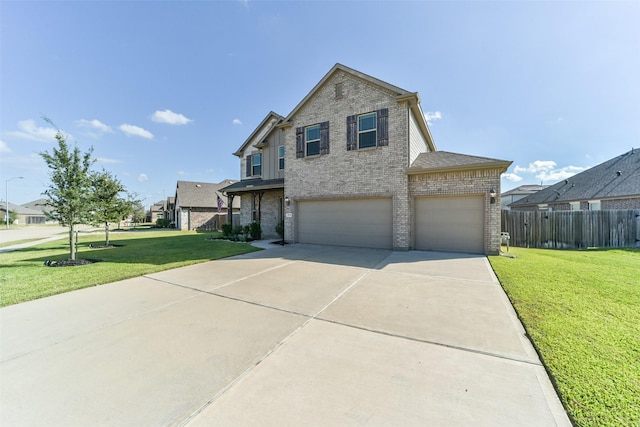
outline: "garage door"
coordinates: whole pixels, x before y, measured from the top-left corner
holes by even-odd
[[[476,253],[484,253],[484,196],[466,196],[464,197],[421,197],[415,199],[416,249]]]
[[[388,249],[392,247],[392,198],[377,198],[373,199],[326,200],[298,201],[297,218],[298,229],[297,240],[302,243],[309,243],[346,246],[351,246]]]

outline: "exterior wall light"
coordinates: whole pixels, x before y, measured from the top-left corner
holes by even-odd
[[[285,196],[285,200],[284,198],[285,204],[287,207],[290,206],[290,198],[287,196]]]
[[[490,204],[495,204],[496,200],[496,194],[497,196],[495,189],[492,187],[489,192],[490,200]]]

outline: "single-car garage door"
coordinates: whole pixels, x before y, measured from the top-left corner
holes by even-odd
[[[297,210],[297,242],[345,246],[351,246],[388,249],[392,248],[392,198],[373,198],[372,199],[324,200],[298,201]]]
[[[484,253],[484,196],[462,196],[460,197],[419,197],[415,199],[415,247],[419,250],[432,250],[475,253]]]

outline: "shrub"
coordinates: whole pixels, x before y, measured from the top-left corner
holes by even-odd
[[[257,240],[261,239],[261,234],[262,232],[260,222],[257,221],[253,221],[249,226],[249,232],[250,234],[252,239]]]
[[[244,228],[243,226],[239,225],[235,227],[234,227],[232,232],[234,237],[234,239],[238,240],[239,239],[239,235],[243,234]]]
[[[221,228],[223,235],[224,238],[228,238],[232,237],[233,232],[233,228],[231,224],[227,223],[225,223],[221,225]]]
[[[284,221],[281,221],[280,223],[276,225],[275,230],[282,240],[284,240],[285,227],[284,226]]]
[[[170,219],[162,218],[158,218],[156,221],[156,227],[159,228],[168,228],[171,224],[171,223]]]

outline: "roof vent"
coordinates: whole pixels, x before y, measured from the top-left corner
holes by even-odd
[[[616,174],[617,176],[621,176],[622,174],[622,172],[621,171],[617,171]]]
[[[199,188],[201,187],[201,184],[196,184],[196,187]]]
[[[568,184],[569,183],[568,179],[566,179],[564,180],[565,184]]]

